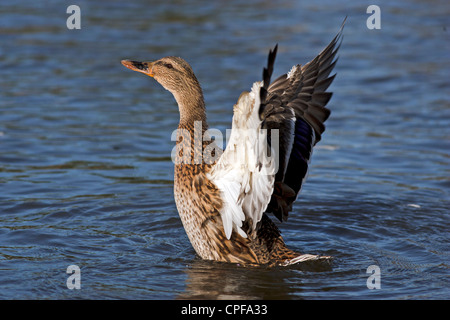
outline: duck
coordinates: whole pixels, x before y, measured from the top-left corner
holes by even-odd
[[[205,104],[202,88],[189,63],[180,57],[170,56],[150,61],[122,60],[123,66],[151,77],[172,94],[177,103],[180,114],[173,157],[174,167],[174,196],[177,209],[188,238],[200,259],[245,265],[287,266],[307,262],[331,263],[333,257],[324,255],[301,253],[286,246],[279,228],[270,215],[282,222],[286,222],[306,178],[314,146],[320,141],[325,129],[324,123],[332,112],[326,107],[333,93],[326,91],[337,74],[330,75],[338,60],[336,56],[341,44],[344,21],[340,30],[328,45],[312,60],[304,65],[296,64],[286,73],[271,81],[278,45],[269,51],[267,65],[263,69],[262,80],[255,82],[249,92],[243,92],[233,107],[232,127],[224,151],[215,141],[208,126]]]

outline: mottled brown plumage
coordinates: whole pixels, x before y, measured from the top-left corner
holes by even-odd
[[[276,50],[270,52],[268,66],[264,71],[262,83],[253,87],[252,92],[259,89],[258,98],[246,93],[241,96],[234,109],[236,118],[240,112],[247,112],[248,121],[252,121],[250,115],[257,111],[261,122],[260,127],[280,130],[280,171],[272,179],[256,180],[259,176],[250,172],[248,185],[243,184],[237,202],[251,195],[252,188],[257,188],[258,184],[271,182],[272,198],[254,200],[249,207],[238,207],[244,218],[233,218],[231,225],[225,226],[225,221],[231,213],[224,196],[228,189],[217,185],[214,181],[221,177],[221,171],[211,174],[218,158],[223,152],[218,146],[204,138],[208,128],[203,94],[200,85],[189,64],[179,57],[166,57],[153,62],[143,62],[123,60],[122,64],[131,69],[152,76],[166,89],[172,93],[178,104],[180,115],[176,146],[174,188],[175,201],[184,227],[191,243],[198,255],[203,259],[252,265],[285,265],[305,261],[330,261],[330,257],[303,255],[287,248],[276,225],[263,211],[261,216],[248,211],[250,207],[255,210],[263,210],[267,207],[268,212],[272,212],[282,220],[286,218],[298,193],[307,168],[303,162],[308,162],[313,145],[318,141],[324,130],[323,123],[329,115],[329,110],[325,106],[332,94],[324,92],[335,76],[328,77],[333,65],[340,33],[323,52],[311,62],[302,67],[297,64],[289,74],[283,75],[270,84]],[[270,135],[266,143],[272,144]],[[253,170],[262,170],[257,166]],[[304,166],[297,170],[297,165]]]
[[[209,140],[203,143],[200,150],[195,151],[199,146],[194,145],[194,125],[180,124],[178,128],[183,130],[179,130],[180,135],[177,139],[177,146],[181,146],[177,151],[177,157],[175,167],[174,190],[175,199],[182,222],[191,243],[199,256],[207,260],[247,264],[273,264],[297,257],[299,254],[287,249],[276,225],[266,216],[261,220],[257,231],[252,231],[248,223],[244,228],[249,236],[245,239],[237,233],[233,232],[230,239],[226,239],[220,213],[223,203],[219,189],[205,176],[211,169],[211,164],[204,164],[205,160],[200,164],[178,163],[184,160],[188,162],[194,158],[195,153],[202,152],[210,144]],[[188,149],[182,141],[190,141],[191,154],[186,158],[181,151]]]

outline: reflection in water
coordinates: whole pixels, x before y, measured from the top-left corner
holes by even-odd
[[[186,287],[185,291],[176,298],[181,299],[213,299],[217,300],[234,299],[252,300],[257,299],[291,299],[293,295],[301,290],[301,276],[304,271],[332,271],[330,266],[307,264],[300,264],[287,267],[275,267],[271,268],[262,266],[244,266],[237,264],[224,263],[211,261],[207,261],[196,258],[187,266],[185,271],[187,274]],[[295,285],[293,285],[293,279],[297,279]]]

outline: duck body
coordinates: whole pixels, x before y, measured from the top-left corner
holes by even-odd
[[[178,212],[189,239],[196,252],[202,259],[250,265],[288,265],[306,261],[331,262],[331,257],[299,253],[287,248],[278,228],[267,214],[272,213],[281,221],[285,221],[299,192],[307,172],[313,146],[319,141],[324,129],[324,122],[331,112],[325,107],[332,94],[325,91],[335,76],[328,77],[334,66],[342,30],[340,32],[316,58],[304,66],[295,65],[290,72],[270,83],[277,47],[269,53],[268,66],[263,71],[263,80],[254,84],[250,92],[243,93],[234,107],[232,130],[226,150],[222,150],[210,139],[202,90],[189,64],[179,57],[166,57],[153,62],[143,62],[123,60],[122,64],[131,69],[154,77],[162,86],[173,94],[178,104],[180,115],[175,154],[174,196]]]
[[[226,236],[221,213],[224,206],[224,201],[220,190],[210,178],[211,171],[216,163],[211,161],[206,152],[220,153],[224,152],[215,143],[210,141],[207,130],[207,124],[200,118],[186,123],[180,123],[177,132],[177,145],[175,159],[174,182],[174,196],[178,212],[189,239],[196,252],[202,259],[243,264],[247,265],[274,264],[292,259],[300,255],[286,247],[277,227],[270,218],[265,215],[255,230],[249,225],[249,220],[241,226],[246,236],[242,236],[239,232],[232,232],[230,239]]]
[[[212,165],[203,163],[201,164],[176,164],[174,178],[174,193],[176,205],[182,222],[191,243],[196,252],[202,259],[251,265],[256,264],[271,264],[294,258],[299,255],[292,251],[287,249],[277,227],[265,214],[257,230],[253,230],[248,223],[244,223],[242,227],[247,236],[243,237],[237,232],[232,232],[231,237],[228,239],[225,233],[220,211],[224,205],[220,189],[207,177],[211,171]],[[204,142],[204,149],[210,145]]]

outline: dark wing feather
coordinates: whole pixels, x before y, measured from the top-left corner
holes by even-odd
[[[297,65],[287,74],[282,75],[269,85],[271,75],[277,47],[269,53],[268,67],[264,69],[263,75],[264,83],[260,93],[261,100],[260,115],[263,121],[262,128],[279,130],[278,170],[275,179],[274,191],[266,211],[271,212],[281,221],[285,221],[300,190],[307,173],[313,147],[320,139],[325,129],[324,123],[330,115],[330,110],[325,107],[332,95],[327,89],[334,79],[335,75],[329,76],[336,63],[336,55],[342,40],[342,31],[345,20],[340,31],[325,49],[315,58],[304,66]],[[268,134],[268,143],[272,143],[269,129]]]

